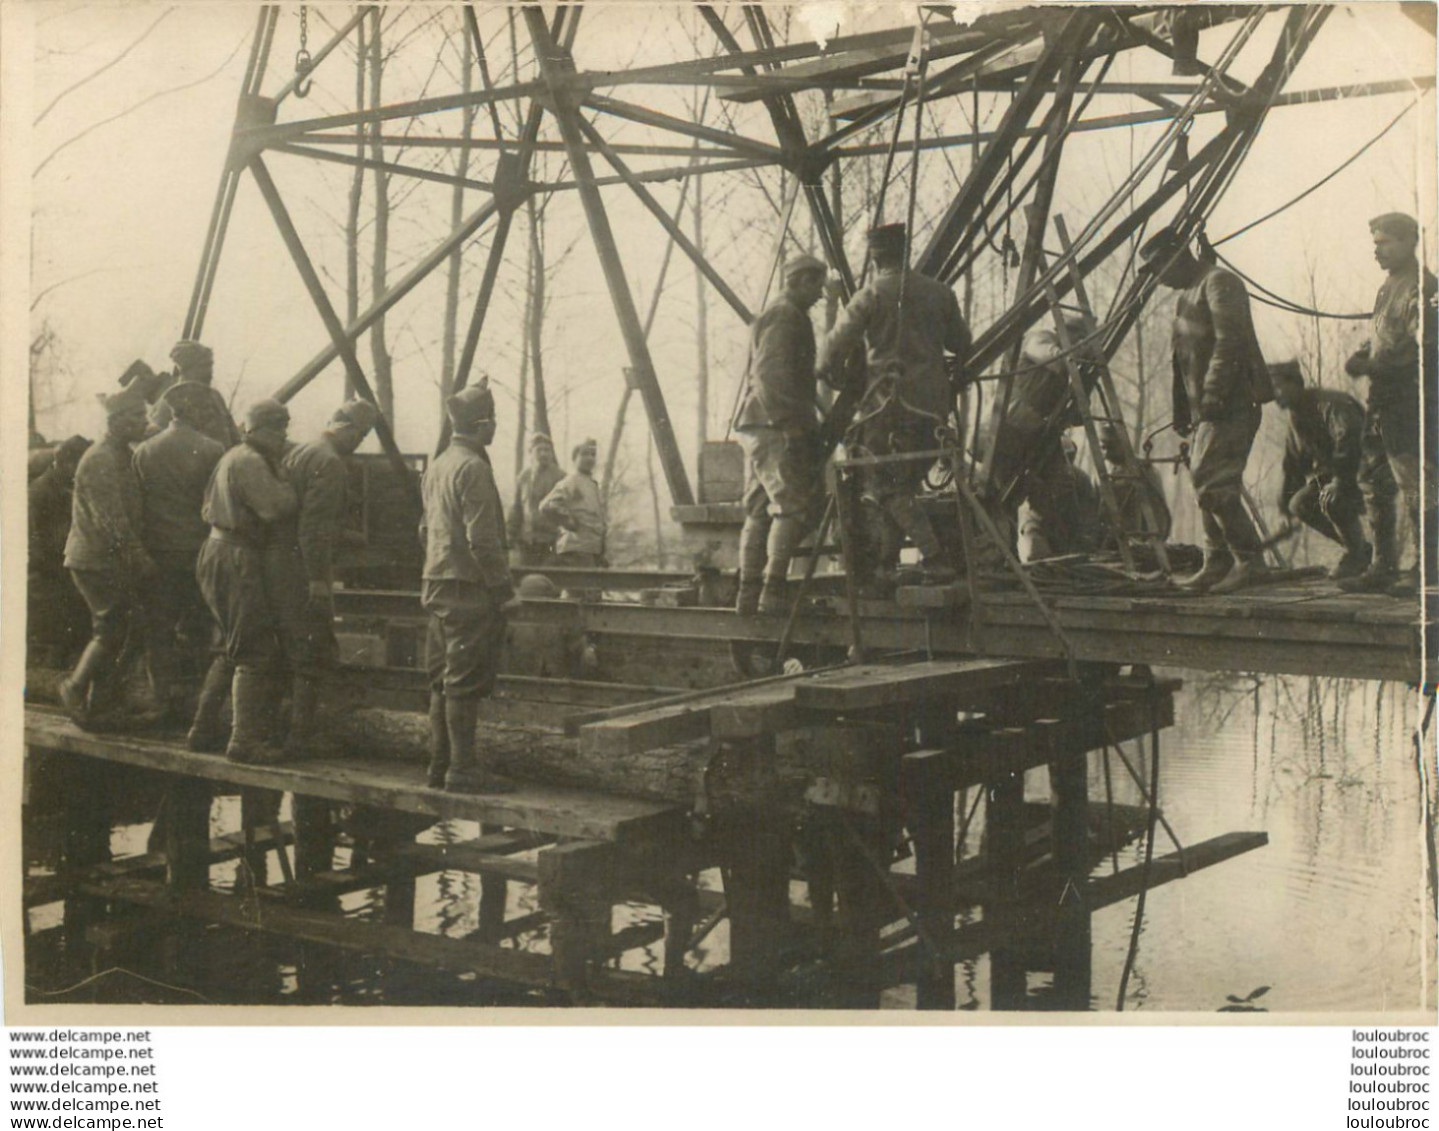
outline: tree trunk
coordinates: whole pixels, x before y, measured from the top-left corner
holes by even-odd
[[[457,332],[462,259],[462,248],[456,247],[447,264],[447,283],[443,330],[440,399],[441,413],[453,389],[457,359]],[[461,31],[462,48],[461,83],[463,92],[467,94],[472,90],[472,51],[470,37],[462,26]],[[452,190],[450,216],[451,230],[458,228],[464,217],[464,187],[457,183]],[[470,152],[468,146],[460,146],[456,158],[456,175],[461,178],[467,176]],[[462,113],[462,132],[465,139],[471,138],[476,107],[466,106]]]
[[[364,168],[357,163],[352,174],[348,198],[345,233],[346,249],[346,322],[351,325],[357,320],[360,308],[359,259],[359,227],[364,181]],[[357,110],[364,110],[366,102],[366,69],[367,57],[365,25],[363,21],[356,27],[355,105]],[[365,124],[359,122],[355,128],[355,155],[357,162],[365,158]],[[346,371],[344,382],[345,400],[350,399],[356,394],[350,374]]]
[[[545,269],[542,234],[542,217],[532,195],[526,201],[529,223],[531,271],[529,303],[527,314],[528,339],[534,397],[534,427],[536,432],[552,436],[548,414],[542,359],[542,336],[545,302]]]
[[[654,458],[654,443],[652,434],[647,441],[646,469],[651,497],[656,546],[657,569],[666,569],[667,559],[662,522],[660,498],[658,489]]]
[[[374,171],[375,201],[375,215],[371,279],[372,297],[377,300],[383,295],[387,287],[388,226],[389,222],[388,173],[377,167]],[[380,409],[394,429],[395,424],[392,363],[386,340],[386,322],[383,316],[376,320],[370,332],[372,351],[372,383]],[[373,14],[369,46],[370,58],[370,99],[372,108],[382,106],[383,55],[381,37],[382,8],[377,8]],[[384,148],[381,139],[383,123],[375,122],[372,128],[372,158],[378,162],[384,160]]]
[[[708,437],[709,385],[707,301],[706,282],[697,266],[694,271],[696,293],[696,395],[697,401],[696,424],[696,455],[697,465]],[[693,209],[694,231],[694,243],[700,254],[704,255],[703,200],[704,177],[696,177]]]

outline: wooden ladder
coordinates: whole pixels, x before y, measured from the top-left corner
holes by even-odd
[[[1104,415],[1096,416],[1090,408],[1090,391],[1085,389],[1080,359],[1075,355],[1075,344],[1065,323],[1066,312],[1080,314],[1086,339],[1096,333],[1098,326],[1078,265],[1071,254],[1072,244],[1063,217],[1055,214],[1054,223],[1063,254],[1068,258],[1067,270],[1075,303],[1068,305],[1061,303],[1053,280],[1047,280],[1043,286],[1052,313],[1075,406],[1080,414],[1100,489],[1101,499],[1114,533],[1125,569],[1135,569],[1131,540],[1150,543],[1165,575],[1171,571],[1162,533],[1162,522],[1148,493],[1142,489],[1142,471],[1123,421],[1121,406],[1106,359],[1100,352],[1085,355],[1082,363],[1095,366]],[[1144,529],[1126,530],[1123,511],[1099,443],[1097,423],[1112,424],[1119,439],[1122,469],[1117,477],[1133,481]],[[1042,274],[1046,271],[1046,255],[1041,247],[1036,269]]]

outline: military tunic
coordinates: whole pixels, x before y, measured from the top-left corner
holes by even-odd
[[[420,602],[429,615],[427,642],[427,672],[432,690],[454,698],[489,696],[495,686],[507,620],[503,607],[513,594],[507,558],[508,547],[502,505],[486,450],[467,436],[455,435],[447,449],[428,466],[421,483],[424,512],[420,533],[426,551]]]
[[[541,505],[566,474],[555,462],[542,466],[533,464],[522,469],[518,477],[515,500],[511,508],[507,523],[507,535],[511,545],[519,547],[522,565],[535,566],[547,564],[553,555],[560,531],[553,519],[539,512]]]
[[[607,525],[604,502],[598,485],[592,476],[575,470],[563,478],[541,505],[540,512],[553,519],[562,529],[556,548],[562,564],[597,566],[603,565]],[[570,556],[566,564],[565,555]]]
[[[284,606],[267,584],[265,555],[274,537],[276,524],[294,514],[297,505],[294,491],[268,457],[246,442],[228,450],[218,463],[205,492],[202,514],[212,529],[199,553],[196,570],[201,589],[224,635],[226,656],[240,668],[270,672],[278,667],[283,654],[280,619]]]
[[[228,449],[240,443],[240,434],[223,396],[211,386],[195,382],[189,384],[201,384],[208,394],[203,409],[196,414],[194,425],[197,430]],[[166,428],[173,418],[173,408],[162,398],[151,406],[148,414],[152,430],[159,432]]]

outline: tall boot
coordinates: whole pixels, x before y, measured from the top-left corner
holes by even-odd
[[[927,582],[938,584],[945,584],[954,580],[956,575],[955,571],[945,559],[943,546],[927,514],[916,498],[905,495],[893,497],[886,502],[886,510],[896,525],[921,552],[921,568]]]
[[[428,748],[429,760],[427,771],[427,786],[433,789],[444,789],[450,762],[450,740],[446,715],[446,698],[442,692],[432,690],[430,694],[428,715],[430,731]]]
[[[1398,558],[1396,539],[1396,507],[1394,497],[1374,496],[1366,500],[1373,537],[1373,554],[1369,566],[1359,575],[1340,582],[1338,587],[1345,592],[1382,592],[1394,583],[1397,572]]]
[[[1361,574],[1372,559],[1372,548],[1366,540],[1358,511],[1346,509],[1328,517],[1339,536],[1339,540],[1345,551],[1340,559],[1327,573],[1331,580],[1341,581]]]
[[[1414,547],[1414,562],[1411,568],[1397,574],[1387,591],[1390,595],[1400,597],[1411,597],[1419,593],[1424,565],[1424,541],[1420,508],[1416,505],[1409,508],[1411,536]]]
[[[285,761],[285,752],[270,742],[272,722],[276,706],[275,698],[276,683],[269,672],[252,668],[236,667],[232,683],[233,727],[225,753],[227,760],[238,763],[264,765]]]
[[[225,748],[226,735],[221,723],[221,716],[225,700],[230,691],[233,669],[227,656],[222,653],[213,658],[202,685],[195,714],[186,738],[187,749],[196,752],[218,753]]]
[[[782,615],[788,612],[790,594],[788,576],[792,556],[804,534],[802,519],[786,515],[775,518],[771,523],[767,544],[767,559],[762,590],[758,605],[758,612],[768,615]]]
[[[478,750],[476,730],[479,700],[472,697],[456,698],[446,697],[444,708],[450,746],[450,764],[445,781],[445,791],[452,793],[503,793],[513,790],[513,784],[488,770]]]
[[[299,760],[314,754],[317,737],[316,718],[320,696],[320,681],[309,674],[297,674],[293,677],[291,706],[288,731],[284,745],[286,760]]]
[[[741,532],[739,546],[739,586],[735,609],[742,615],[752,615],[758,610],[767,558],[767,539],[773,524],[768,515],[747,515]]]
[[[60,682],[58,692],[62,704],[72,721],[78,726],[88,729],[91,722],[90,700],[92,690],[112,665],[115,658],[113,650],[97,638],[93,638],[85,648],[71,675]]]

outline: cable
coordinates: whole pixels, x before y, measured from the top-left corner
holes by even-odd
[[[1352,164],[1380,140],[1406,115],[1419,104],[1420,99],[1417,98],[1402,110],[1378,133],[1347,159],[1318,181],[1290,200],[1255,220],[1213,242],[1212,246],[1216,247],[1233,239],[1247,232],[1283,212],[1307,197]]]
[[[196,991],[157,980],[119,966],[115,966],[99,972],[65,988],[53,990],[41,989],[27,982],[26,987],[28,992],[42,996],[62,996],[73,992],[112,974],[122,974],[160,988],[189,995],[209,1004],[213,1004],[211,1000]]]
[[[1151,790],[1145,853],[1142,868],[1140,886],[1128,949],[1117,995],[1116,1011],[1123,1012],[1128,983],[1136,959],[1150,877],[1158,816],[1158,798],[1160,757],[1157,725],[1151,732]]]
[[[1248,276],[1224,256],[1216,253],[1217,260],[1238,277],[1261,294],[1251,296],[1263,303],[1288,312],[1308,316],[1341,320],[1369,320],[1373,313],[1341,313],[1327,312],[1309,308],[1286,298],[1269,289]]]

